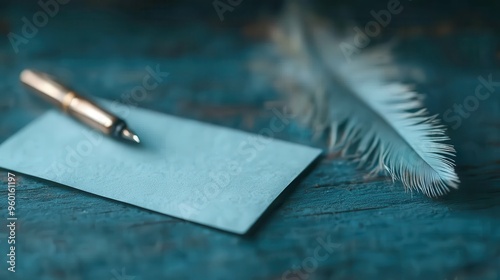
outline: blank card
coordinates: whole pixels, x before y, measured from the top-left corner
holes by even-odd
[[[111,139],[56,111],[50,111],[7,140],[0,147],[0,159],[10,159],[0,161],[1,167],[55,182],[101,196],[138,206],[150,210],[235,233],[243,234],[250,228],[283,190],[320,154],[320,150],[257,135],[137,108],[131,108],[123,105],[104,103],[111,110],[121,115],[142,140],[141,145],[132,145]],[[266,131],[272,132],[272,128],[281,127],[275,124]],[[273,119],[276,124],[280,119]]]

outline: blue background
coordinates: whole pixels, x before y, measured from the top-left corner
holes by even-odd
[[[279,279],[301,279],[287,271],[302,270],[302,278],[317,279],[500,279],[500,101],[499,88],[454,130],[449,122],[449,134],[457,150],[457,170],[462,181],[460,189],[438,199],[430,199],[418,193],[405,193],[402,186],[383,177],[366,180],[363,172],[344,159],[333,156],[324,157],[304,175],[247,236],[237,236],[91,195],[73,189],[21,175],[18,184],[17,272],[12,279],[122,279],[124,275],[142,279]],[[120,100],[143,80],[146,66],[157,66],[171,74],[137,106],[253,132],[268,126],[273,114],[264,104],[280,98],[271,85],[258,87],[248,65],[259,53],[263,42],[263,26],[282,6],[280,1],[243,1],[220,20],[211,1],[94,1],[78,2],[74,0],[65,5],[16,53],[8,38],[10,32],[22,35],[23,17],[30,19],[42,8],[34,1],[2,1],[0,15],[0,143],[50,108],[19,86],[18,75],[22,69],[29,67],[47,71],[66,81],[79,91],[110,100]],[[395,52],[398,64],[410,73],[406,79],[428,98],[424,101],[432,114],[441,114],[475,93],[479,75],[500,82],[499,6],[493,1],[414,1],[401,1],[404,8],[373,41],[372,45],[396,39],[398,43]],[[353,23],[361,27],[373,19],[369,11],[384,9],[389,1],[314,1],[310,5],[321,14],[345,26]],[[291,124],[278,138],[324,148],[324,139],[311,140],[311,132],[297,124]],[[1,280],[13,276],[6,270],[7,228],[0,225]],[[0,210],[2,217],[7,217],[6,171],[1,171]],[[335,241],[335,248],[320,261],[314,252],[321,244],[318,239]]]

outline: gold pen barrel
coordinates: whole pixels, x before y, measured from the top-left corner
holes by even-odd
[[[84,98],[62,85],[46,74],[27,69],[21,72],[20,77],[21,81],[26,85],[34,89],[38,95],[59,107],[65,112],[88,125],[106,134],[111,135],[118,133],[125,126],[124,122],[109,112],[101,108],[94,103]]]

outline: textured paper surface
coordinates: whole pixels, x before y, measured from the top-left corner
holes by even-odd
[[[236,233],[245,233],[280,193],[320,154],[320,150],[282,141],[190,120],[183,119],[146,110],[105,103],[109,107],[126,119],[129,125],[141,138],[141,146],[129,145],[103,136],[59,112],[52,111],[39,118],[3,143],[0,147],[0,164],[3,168],[38,177],[102,196],[209,226]]]

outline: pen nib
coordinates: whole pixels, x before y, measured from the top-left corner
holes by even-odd
[[[128,140],[139,144],[140,142],[140,140],[138,136],[130,130],[128,128],[124,128],[121,133],[121,137],[126,140]]]

